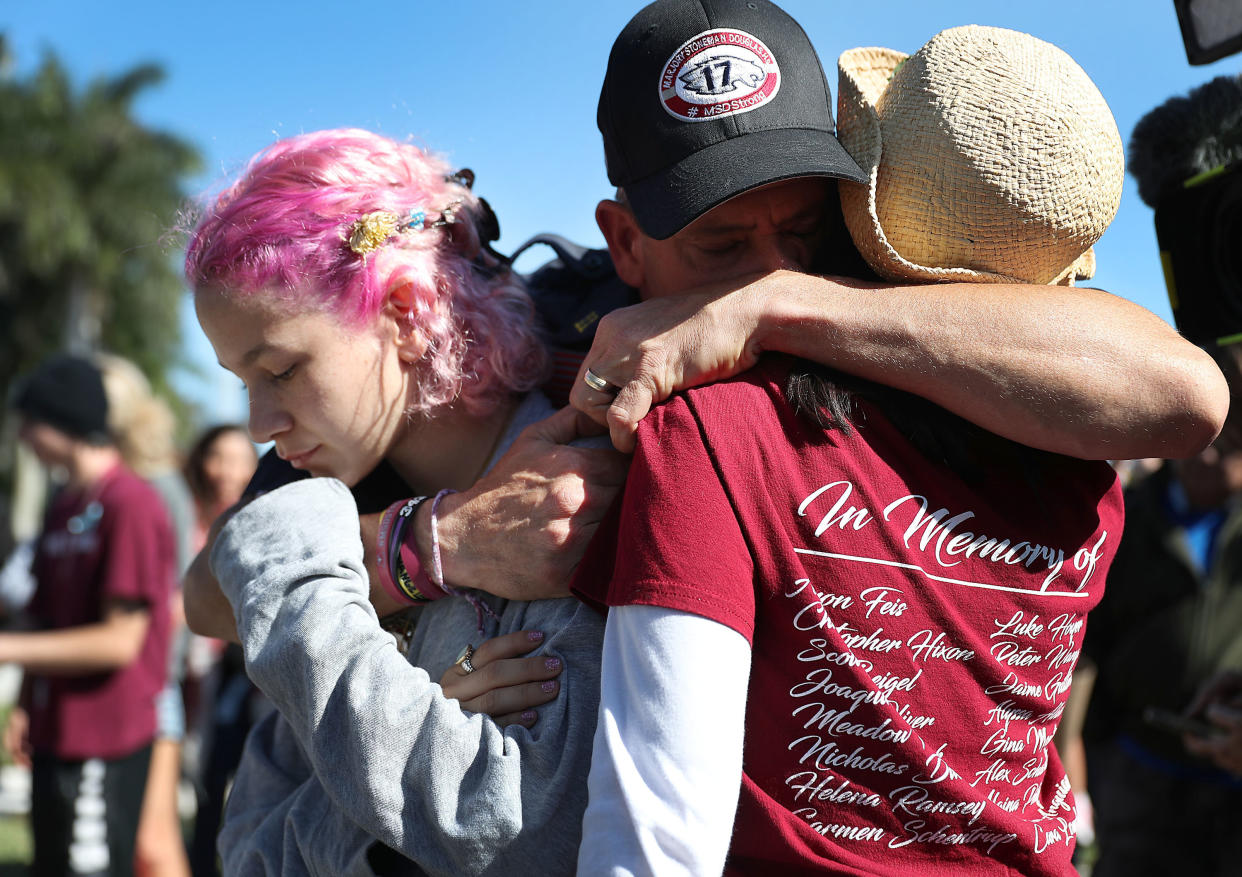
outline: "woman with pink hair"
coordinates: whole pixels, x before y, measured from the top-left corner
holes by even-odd
[[[273,442],[286,471],[265,464],[253,483],[268,489],[220,527],[208,549],[211,571],[232,608],[249,673],[278,710],[254,729],[238,772],[219,842],[226,874],[387,872],[405,857],[430,874],[571,872],[576,858],[599,686],[600,616],[572,599],[519,603],[449,588],[436,559],[422,571],[406,525],[416,509],[433,520],[442,494],[474,483],[524,426],[552,412],[535,388],[545,376],[546,359],[523,284],[487,246],[496,219],[469,188],[473,177],[416,148],[356,129],[289,137],[257,156],[237,182],[215,199],[194,232],[185,264],[200,321],[222,365],[241,377],[250,395],[250,433],[257,442]],[[474,673],[490,664],[510,671],[527,703],[543,703],[540,712],[495,706],[499,719],[465,711],[501,674]],[[380,551],[363,550],[358,514],[382,510]],[[371,577],[377,581],[376,604],[409,607],[381,621],[371,603]],[[186,591],[191,615],[211,595]],[[534,648],[538,654],[520,661],[498,661]]]

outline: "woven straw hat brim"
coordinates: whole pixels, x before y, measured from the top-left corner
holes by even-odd
[[[844,52],[839,61],[838,138],[868,176],[866,184],[839,183],[845,221],[861,254],[880,275],[895,280],[1048,283],[1069,283],[1092,276],[1096,262],[1091,247],[1110,223],[1119,205],[1124,162],[1119,133],[1105,102],[1081,68],[1054,46],[1013,31],[972,26],[944,31],[912,56],[886,48],[860,48]],[[995,66],[979,65],[977,56],[991,53]]]
[[[883,150],[880,121],[875,110],[875,104],[899,64],[910,56],[891,49],[873,47],[852,49],[842,54],[839,60],[838,109],[838,139],[868,176],[867,184],[839,182],[839,194],[846,223],[855,244],[866,261],[880,275],[892,280],[1018,282],[1016,278],[965,268],[938,268],[919,265],[903,257],[888,241],[876,210],[876,194]]]

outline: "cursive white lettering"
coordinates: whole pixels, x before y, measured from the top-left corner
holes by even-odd
[[[808,507],[817,499],[830,491],[837,490],[838,494],[834,503],[822,517],[814,532],[815,537],[819,537],[830,527],[835,526],[842,530],[849,526],[855,531],[861,530],[873,518],[867,509],[845,504],[853,490],[853,485],[848,481],[843,480],[824,485],[811,493],[799,505],[797,510],[798,516],[802,517],[806,515]]]

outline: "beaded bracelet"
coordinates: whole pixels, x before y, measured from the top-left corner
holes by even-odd
[[[388,560],[389,536],[392,520],[404,502],[397,502],[386,508],[381,517],[377,535],[377,554],[375,558],[378,578],[383,590],[400,603],[405,604],[409,603],[408,599],[404,598],[398,590],[392,576]]]

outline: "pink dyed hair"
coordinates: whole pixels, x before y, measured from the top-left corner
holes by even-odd
[[[459,399],[472,414],[488,414],[503,396],[537,387],[546,372],[547,356],[534,328],[534,308],[522,280],[485,250],[476,226],[483,211],[475,194],[449,176],[449,164],[416,148],[360,129],[338,129],[282,139],[253,158],[240,178],[212,201],[194,231],[187,252],[184,272],[196,295],[271,295],[300,309],[323,308],[341,316],[345,323],[362,327],[381,311],[388,291],[407,282],[414,288],[413,322],[428,348],[419,366],[418,397],[407,413],[422,414]],[[364,258],[351,251],[347,242],[353,224],[368,213],[384,210],[404,217],[413,209],[425,209],[430,223],[453,203],[457,221],[450,226],[398,233]]]

